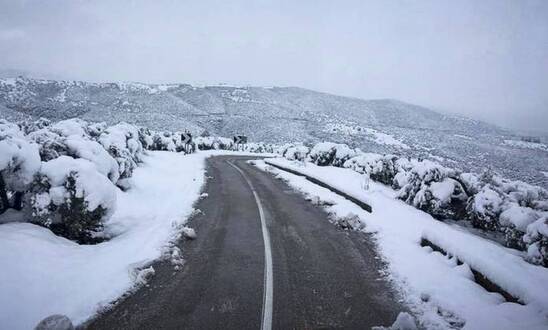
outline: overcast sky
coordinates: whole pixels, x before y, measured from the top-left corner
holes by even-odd
[[[366,98],[393,98],[490,121],[507,127],[548,131],[548,1],[359,1],[156,1],[16,1],[0,0],[0,69],[17,69],[50,74],[56,77],[93,81],[187,82],[197,84],[219,84],[297,86],[338,94]]]

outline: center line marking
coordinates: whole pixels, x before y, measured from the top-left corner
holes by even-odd
[[[265,267],[264,276],[264,287],[263,298],[262,313],[261,330],[271,330],[272,326],[273,295],[273,280],[272,259],[272,255],[269,231],[266,225],[263,208],[261,202],[257,193],[250,181],[243,171],[236,165],[229,161],[225,161],[230,165],[236,169],[242,176],[247,183],[253,194],[258,207],[261,223],[264,246]]]

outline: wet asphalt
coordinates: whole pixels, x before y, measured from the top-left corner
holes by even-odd
[[[83,327],[90,329],[261,329],[265,269],[264,258],[265,251],[258,208],[251,190],[240,173],[226,161],[231,161],[248,177],[262,203],[266,223],[270,234],[273,265],[273,296],[272,329],[368,329],[374,326],[391,325],[399,312],[406,309],[399,301],[397,291],[382,274],[384,266],[376,251],[372,235],[346,231],[329,222],[327,213],[304,199],[302,195],[271,174],[262,171],[247,163],[248,157],[222,156],[209,158],[207,166],[208,180],[204,190],[209,196],[198,201],[195,207],[202,211],[190,219],[189,225],[197,230],[196,240],[181,239],[177,244],[183,252],[185,264],[178,272],[169,261],[159,261],[153,264],[156,273],[144,287],[116,303],[115,307],[104,312]]]

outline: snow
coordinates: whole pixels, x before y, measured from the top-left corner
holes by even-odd
[[[373,136],[375,142],[382,145],[388,145],[397,147],[403,149],[410,149],[410,147],[406,144],[390,135],[371,128],[365,128],[365,132]]]
[[[501,213],[499,218],[502,225],[508,226],[510,224],[514,225],[516,229],[517,229],[525,233],[528,225],[532,223],[537,219],[536,215],[530,208],[524,207],[515,204],[510,207]]]
[[[82,120],[78,119],[67,119],[69,120],[60,121],[56,123],[51,126],[50,130],[62,136],[68,137],[72,135],[83,136],[88,135],[84,128],[88,124]]]
[[[17,79],[15,78],[9,77],[11,78],[4,78],[0,79],[0,84],[7,86],[14,87],[16,87]]]
[[[397,199],[397,191],[378,183],[371,181],[368,191],[361,188],[362,175],[352,170],[333,167],[320,167],[310,163],[305,166],[280,158],[266,160],[310,175],[370,204],[374,212],[368,213],[349,201],[298,176],[274,169],[261,161],[255,162],[258,167],[272,172],[309,196],[317,196],[321,199],[336,202],[331,206],[324,206],[326,211],[342,218],[355,214],[365,225],[365,231],[374,233],[379,251],[388,265],[388,276],[397,285],[411,309],[425,328],[450,328],[449,320],[464,323],[464,329],[546,329],[548,310],[548,269],[527,263],[517,252],[464,231],[460,227],[448,225],[434,219],[429,215]],[[474,282],[470,267],[479,270],[510,293],[527,304],[522,305],[506,302],[501,295],[488,292]],[[459,266],[454,259],[420,246],[420,240],[424,235],[466,263]]]
[[[112,182],[117,183],[119,176],[119,166],[115,159],[111,157],[105,149],[97,142],[90,140],[83,139],[77,136],[71,135],[64,141],[71,153],[75,155],[79,158],[85,159],[93,163],[98,171],[109,178]]]
[[[447,178],[440,182],[433,182],[430,186],[430,191],[432,192],[433,196],[442,201],[446,201],[449,200],[454,190],[455,184],[454,180]]]
[[[169,241],[177,237],[177,233],[193,210],[191,205],[199,198],[204,179],[204,159],[212,153],[200,153],[184,156],[178,153],[162,152],[152,152],[144,158],[144,164],[136,169],[130,180],[131,189],[125,192],[116,189],[117,209],[105,226],[105,230],[115,237],[108,241],[95,245],[80,245],[55,235],[48,229],[27,223],[0,224],[0,259],[5,266],[0,274],[0,324],[7,329],[31,329],[42,319],[53,314],[65,314],[77,325],[133,287],[137,278],[135,271],[146,268],[154,260],[160,257]],[[54,171],[60,164],[48,162],[49,166],[45,165],[46,171],[60,181],[61,174]],[[87,162],[89,167],[94,165],[80,158],[80,162]],[[67,161],[63,158],[57,162]]]
[[[401,141],[397,139],[393,136],[389,134],[384,133],[372,128],[349,124],[339,123],[326,123],[324,127],[323,131],[331,134],[335,133],[348,136],[354,136],[365,135],[369,139],[380,145],[386,145],[395,147],[403,149],[410,149],[410,147]]]
[[[8,186],[14,190],[21,190],[33,180],[34,175],[40,167],[40,158],[37,144],[29,143],[23,139],[18,137],[9,137],[4,138],[0,134],[0,172]]]
[[[195,231],[193,228],[187,227],[185,226],[182,230],[182,232],[183,236],[189,239],[195,239],[197,236]]]
[[[539,150],[548,151],[548,146],[545,144],[541,143],[524,141],[516,140],[504,140],[504,144],[510,146],[518,148],[535,149]]]
[[[87,203],[87,210],[92,211],[101,206],[108,210],[113,210],[116,205],[116,191],[114,185],[109,181],[107,177],[97,172],[94,164],[87,160],[80,158],[76,159],[66,156],[61,156],[47,162],[43,162],[40,172],[48,178],[50,186],[49,193],[51,200],[56,205],[64,204],[67,197],[66,182],[67,176],[72,173],[76,173],[76,193],[75,197],[83,198]],[[46,200],[41,202],[46,202],[48,198],[42,197]]]
[[[472,140],[472,138],[468,136],[459,134],[454,134],[455,137],[457,137],[467,140]]]
[[[501,209],[503,201],[501,196],[494,190],[486,186],[477,194],[473,200],[473,205],[475,211],[481,214],[485,214],[496,213]]]

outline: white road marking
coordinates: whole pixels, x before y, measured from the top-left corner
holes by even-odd
[[[265,220],[263,208],[261,202],[257,193],[250,181],[243,171],[236,165],[229,161],[226,162],[236,169],[242,176],[250,188],[254,196],[259,212],[261,223],[264,246],[265,265],[264,278],[263,304],[262,309],[262,313],[261,330],[271,330],[272,326],[273,295],[273,280],[272,259],[272,255],[269,232]]]

